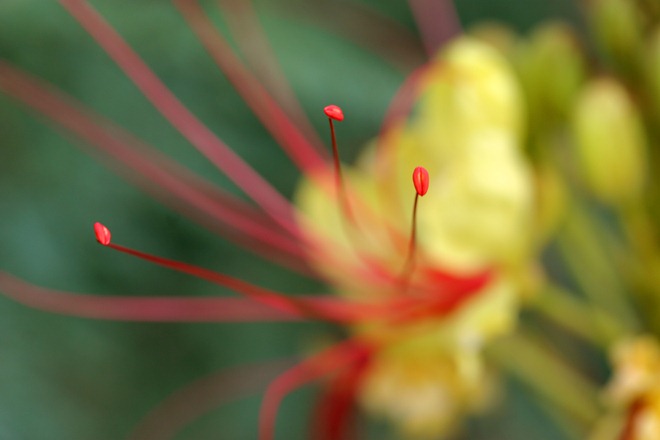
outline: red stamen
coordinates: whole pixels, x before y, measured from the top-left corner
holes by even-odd
[[[413,208],[411,233],[411,237],[409,247],[409,258],[412,258],[414,254],[416,245],[417,223],[417,212],[418,200],[420,196],[423,196],[427,193],[429,185],[429,178],[428,171],[422,167],[415,167],[413,174],[413,181],[416,192]]]
[[[248,298],[220,297],[187,297],[100,295],[79,294],[48,289],[33,285],[0,271],[0,292],[17,302],[29,307],[47,312],[92,319],[138,322],[282,322],[306,320],[301,313],[279,311]]]
[[[49,86],[4,62],[0,62],[0,90],[45,116],[59,127],[81,139],[84,147],[93,153],[100,152],[112,160],[108,165],[160,200],[213,231],[267,257],[304,273],[310,273],[303,262],[300,244],[260,211],[192,173],[120,128],[83,107],[72,98],[53,91]]]
[[[416,191],[419,196],[423,196],[427,193],[429,186],[429,175],[427,170],[423,167],[416,167],[413,172],[412,177],[414,185]]]
[[[359,438],[352,424],[354,418],[355,400],[359,385],[369,365],[369,359],[366,358],[349,367],[327,383],[324,387],[323,395],[316,404],[316,420],[312,425],[311,436],[312,440],[355,440]]]
[[[217,30],[201,8],[198,2],[190,0],[179,0],[174,3],[206,49],[208,53],[257,117],[301,171],[309,173],[323,166],[323,157],[315,146],[311,144],[288,117],[265,88],[233,52],[232,48]]]
[[[335,322],[346,323],[359,321],[367,319],[383,320],[402,312],[402,306],[412,306],[410,304],[399,301],[382,302],[374,304],[363,304],[330,297],[289,297],[281,293],[257,286],[230,276],[181,262],[149,254],[112,243],[108,243],[107,247],[154,263],[173,270],[191,275],[232,290],[279,311],[299,316],[305,316]]]
[[[421,33],[422,39],[428,54],[431,58],[441,48],[444,43],[461,33],[461,26],[458,15],[454,6],[453,0],[408,0],[413,13],[417,27]]]
[[[335,105],[329,105],[324,108],[324,113],[331,119],[338,121],[343,121],[344,117],[343,110],[342,112],[341,108]]]
[[[96,237],[97,241],[101,244],[105,246],[109,245],[111,240],[111,234],[108,228],[102,224],[97,221],[94,225],[94,230]]]
[[[296,389],[308,383],[327,375],[349,367],[355,363],[367,358],[371,355],[373,348],[351,340],[335,345],[305,360],[282,374],[271,383],[266,391],[262,404],[259,421],[259,440],[274,440],[276,416],[280,404],[284,397]]]
[[[344,118],[343,112],[337,105],[329,105],[324,108],[324,112],[328,118],[330,127],[333,158],[335,174],[335,185],[342,212],[347,219],[353,224],[355,224],[355,219],[349,203],[343,178],[336,137],[335,129],[333,120],[342,121]]]
[[[306,138],[310,140],[318,153],[324,153],[321,147],[323,143],[308,118],[285,75],[259,18],[253,0],[226,0],[221,2],[221,10],[228,26],[230,36],[236,43],[248,66],[261,83],[271,94],[274,100],[291,119],[291,125],[298,128]],[[241,76],[236,78],[233,82],[245,82],[248,90],[254,90],[250,82],[254,83],[251,78]],[[216,57],[226,58],[227,52],[216,51]],[[237,58],[230,51],[228,66]],[[211,51],[216,48],[207,44],[207,50]],[[230,69],[224,69],[224,73],[229,77]],[[231,45],[227,45],[227,49],[231,49]],[[251,104],[247,99],[245,103]],[[220,33],[216,32],[221,39]]]
[[[637,398],[629,405],[625,419],[625,423],[618,438],[620,440],[632,440],[637,437],[636,434],[637,419],[644,408],[646,404],[642,398]]]
[[[191,423],[221,406],[258,393],[271,381],[285,369],[290,367],[292,362],[288,360],[275,360],[249,365],[242,365],[223,370],[197,380],[179,389],[162,401],[136,426],[128,437],[128,440],[163,439],[174,439]]]
[[[207,127],[175,96],[126,42],[99,14],[93,7],[83,0],[60,0],[60,2],[79,22],[133,82],[158,111],[196,148],[211,162],[247,194],[276,222],[294,234],[298,234],[298,227],[293,219],[291,203],[278,192]],[[316,154],[306,151],[315,163],[308,166],[313,167],[322,162]]]
[[[407,257],[402,271],[401,280],[402,290],[407,290],[414,269],[416,249],[417,221],[417,214],[419,197],[423,196],[427,193],[429,185],[429,178],[428,171],[423,167],[416,167],[413,172],[412,177],[413,182],[416,192],[413,206],[411,231]]]
[[[417,68],[411,73],[408,74],[403,83],[396,92],[388,107],[379,131],[378,140],[383,139],[387,133],[397,121],[404,120],[412,111],[412,109],[417,100],[418,88],[425,74],[429,67],[428,63]],[[392,146],[392,143],[388,144],[379,141],[379,149],[386,145]]]

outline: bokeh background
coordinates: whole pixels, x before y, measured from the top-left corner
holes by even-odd
[[[89,294],[200,295],[230,294],[216,287],[97,246],[90,227],[95,220],[107,223],[119,243],[217,270],[292,294],[323,290],[323,286],[290,273],[235,246],[167,208],[121,179],[69,138],[0,93],[0,268],[41,286]],[[338,333],[336,329],[320,324],[150,324],[97,321],[55,315],[29,309],[0,296],[0,440],[67,439],[123,439],[148,411],[182,385],[224,368],[298,355],[316,341]],[[320,110],[327,103],[341,104],[348,119],[338,128],[342,154],[348,161],[377,131],[389,101],[407,73],[425,58],[406,1],[261,1],[255,3],[275,54],[301,102],[324,137],[327,123]],[[235,192],[234,188],[158,114],[96,44],[56,2],[37,0],[0,0],[0,57],[54,84],[213,182]],[[280,191],[290,196],[300,176],[213,64],[174,8],[168,2],[108,0],[92,2],[132,45],[185,104]],[[562,439],[562,434],[520,383],[505,378],[509,392],[505,400],[486,417],[468,421],[466,431],[456,439]],[[484,20],[500,20],[523,33],[542,20],[561,18],[581,26],[579,5],[572,1],[514,0],[461,0],[456,2],[465,27]],[[183,439],[255,439],[259,395],[221,407],[197,420],[177,437]],[[278,425],[279,438],[304,439],[314,387],[294,393],[284,403]],[[233,18],[207,1],[210,14],[221,27]],[[391,438],[386,428],[373,423],[370,438]]]

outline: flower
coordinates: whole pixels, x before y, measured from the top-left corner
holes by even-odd
[[[600,422],[592,436],[593,440],[610,439],[639,440],[650,440],[660,437],[660,346],[656,338],[649,335],[644,335],[619,341],[613,348],[611,358],[614,369],[614,373],[605,391],[605,397],[608,405],[611,409],[609,414]]]
[[[526,272],[532,252],[531,240],[534,203],[531,172],[522,150],[526,124],[521,92],[513,72],[501,55],[482,42],[466,37],[457,39],[412,78],[414,107],[388,120],[379,138],[366,147],[352,168],[329,162],[302,128],[295,125],[272,95],[233,54],[193,2],[176,2],[208,50],[270,132],[304,173],[292,205],[191,114],[90,5],[80,0],[61,1],[172,125],[252,199],[254,207],[207,184],[124,132],[7,63],[0,64],[0,89],[127,168],[147,190],[168,198],[204,223],[211,223],[240,244],[302,271],[311,266],[337,296],[288,296],[220,273],[114,244],[109,229],[97,222],[94,227],[99,244],[235,290],[247,298],[102,298],[53,292],[28,285],[5,273],[0,276],[2,292],[18,301],[47,310],[79,316],[128,320],[195,321],[321,319],[346,326],[348,339],[322,350],[278,376],[267,389],[261,416],[261,438],[273,438],[277,405],[290,391],[312,380],[332,375],[317,430],[326,434],[343,432],[354,400],[375,415],[387,418],[408,437],[433,437],[451,432],[465,413],[481,407],[488,399],[492,377],[481,356],[484,345],[515,328],[520,296],[519,278]],[[326,111],[331,123],[344,119],[337,106]]]
[[[346,174],[352,210],[350,216],[337,200],[323,197],[323,186],[314,182],[333,179],[331,169],[323,173],[321,178],[304,181],[295,198],[307,238],[310,259],[340,295],[359,301],[376,301],[429,290],[440,298],[451,296],[451,287],[443,279],[489,270],[488,280],[461,293],[448,310],[393,327],[389,322],[359,323],[357,333],[381,345],[365,375],[361,399],[371,412],[388,416],[399,424],[407,436],[432,437],[451,429],[468,407],[478,407],[487,394],[489,378],[481,359],[481,346],[493,338],[511,331],[515,324],[520,292],[514,274],[528,257],[532,206],[530,172],[520,149],[522,111],[520,97],[512,72],[493,49],[468,37],[454,42],[420,75],[419,109],[412,120],[394,122]],[[401,215],[412,209],[409,185],[404,184],[415,161],[422,161],[434,177],[419,212],[418,253],[408,292],[402,291],[397,280],[406,254],[406,242],[400,239],[410,228],[410,216]],[[376,269],[372,277],[355,277],[353,273],[368,273]],[[335,264],[337,254],[342,255],[342,265]],[[394,281],[382,282],[382,273]]]

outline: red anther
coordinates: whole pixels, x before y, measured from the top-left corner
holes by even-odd
[[[111,241],[111,234],[108,228],[102,224],[97,221],[94,225],[94,230],[96,237],[97,241],[101,244],[105,246],[109,245]]]
[[[324,108],[324,113],[330,118],[337,121],[342,121],[344,118],[343,112],[340,107],[339,107],[335,105],[329,105]]]
[[[427,170],[423,167],[416,167],[413,172],[412,177],[416,192],[419,196],[423,196],[427,193],[429,186],[429,175]]]

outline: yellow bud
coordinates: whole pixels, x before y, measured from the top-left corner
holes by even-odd
[[[602,78],[593,81],[585,87],[578,99],[573,116],[573,132],[584,180],[594,195],[607,203],[618,204],[640,195],[646,176],[647,142],[638,111],[625,88],[613,79]]]
[[[481,22],[469,30],[469,35],[495,48],[508,59],[510,59],[515,51],[518,43],[518,37],[512,29],[502,24],[495,22]]]
[[[626,73],[636,73],[639,52],[642,46],[642,35],[643,23],[641,12],[632,0],[594,0],[592,4],[592,16],[594,30],[603,50],[611,59],[615,65]]]
[[[443,161],[455,151],[461,151],[473,133],[483,131],[503,131],[517,141],[522,137],[525,122],[522,106],[522,96],[514,73],[509,64],[494,48],[473,38],[463,37],[450,44],[426,73],[420,92],[420,102],[414,128],[422,148],[434,154],[439,161]]]
[[[571,28],[562,23],[556,22],[543,25],[536,29],[527,42],[520,47],[515,61],[518,67],[528,104],[531,122],[533,129],[543,128],[551,124],[565,120],[569,113],[578,92],[586,77],[586,66],[578,40]]]
[[[535,236],[537,240],[537,244],[540,245],[549,238],[558,227],[564,217],[566,209],[567,189],[566,185],[559,171],[549,163],[543,161],[536,171],[535,175],[536,181],[534,186],[537,191],[536,225],[537,229]]]
[[[646,60],[643,66],[644,70],[647,89],[649,93],[648,96],[656,123],[660,123],[660,25],[655,30],[650,38],[647,46],[645,49],[645,54],[644,59]]]

